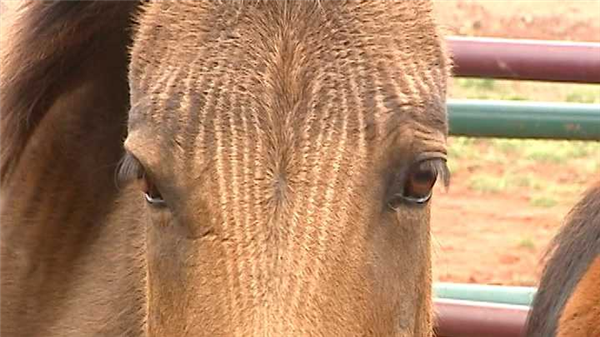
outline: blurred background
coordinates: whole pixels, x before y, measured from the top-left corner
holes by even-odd
[[[542,254],[570,209],[593,180],[600,179],[600,142],[449,137],[449,164],[452,174],[452,182],[448,192],[438,187],[433,203],[434,281],[507,285],[535,285],[541,271]],[[600,0],[553,1],[497,0],[434,0],[435,14],[447,35],[600,42]],[[561,102],[600,103],[600,85],[462,78],[450,80],[449,98],[515,100]],[[16,5],[17,1],[1,1],[0,7]]]
[[[452,182],[449,190],[437,189],[433,204],[434,281],[476,283],[507,285],[535,285],[541,271],[542,254],[570,209],[593,180],[600,179],[600,142],[577,141],[521,140],[482,138],[449,137],[449,166],[452,172]],[[600,1],[458,1],[434,0],[437,19],[447,35],[600,42]],[[600,103],[600,85],[457,78],[450,82],[450,98],[517,100],[561,102]]]

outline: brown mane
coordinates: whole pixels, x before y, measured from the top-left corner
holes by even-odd
[[[74,2],[70,1],[31,1],[20,5],[16,11],[3,13],[3,15],[20,15],[16,21],[4,16],[0,28],[0,39],[2,46],[0,53],[0,100],[2,114],[0,116],[1,143],[0,156],[0,183],[5,183],[13,168],[17,165],[26,143],[46,114],[48,109],[67,86],[71,77],[79,72],[82,65],[91,55],[103,52],[97,49],[107,32],[117,29],[122,29],[123,20],[129,17],[137,2],[93,1]]]
[[[567,218],[566,223],[559,233],[553,240],[548,250],[549,259],[544,270],[537,294],[532,304],[532,309],[528,320],[526,337],[547,337],[556,336],[558,323],[564,308],[581,278],[586,272],[589,266],[596,257],[600,256],[600,182],[593,186],[571,211]]]

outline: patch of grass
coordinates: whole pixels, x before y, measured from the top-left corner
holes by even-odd
[[[565,100],[566,102],[581,103],[586,103],[591,104],[600,102],[600,86],[596,87],[592,86],[590,87],[586,86],[584,87],[578,88],[575,90],[573,90],[566,95]]]
[[[524,286],[535,286],[538,284],[538,280],[533,276],[526,275],[520,274],[515,274],[512,279],[512,283],[517,285]]]
[[[460,78],[457,82],[458,85],[464,88],[469,89],[477,90],[490,91],[494,90],[496,86],[495,87],[496,80],[487,78]]]
[[[577,103],[592,103],[595,101],[595,97],[590,95],[585,94],[583,93],[575,92],[573,93],[569,93],[566,97],[566,102]]]
[[[455,93],[450,95],[452,97],[474,99],[498,99],[498,89],[496,86],[496,80],[490,79],[466,78],[455,78],[452,86],[451,87],[451,92]]]
[[[505,153],[497,151],[495,147],[491,145],[492,139],[463,137],[451,137],[450,140],[448,150],[448,154],[450,158],[455,158],[461,160],[475,160],[482,163],[491,163],[502,164],[506,162],[506,158]]]
[[[532,160],[540,162],[563,163],[568,164],[570,160],[589,156],[593,155],[600,156],[600,145],[596,142],[568,141],[553,141],[527,140],[523,145],[523,152],[525,157]]]
[[[515,174],[510,176],[509,181],[511,186],[516,189],[522,188],[539,191],[543,190],[547,186],[546,182],[535,175],[531,173],[521,173],[519,174]]]
[[[490,79],[457,78],[452,78],[450,88],[450,97],[455,98],[478,99],[521,100],[559,102],[596,103],[600,103],[600,84],[594,84],[563,83],[549,82],[527,81],[496,80]]]
[[[593,160],[585,161],[583,164],[583,169],[586,174],[596,174],[600,173],[600,156],[596,159],[598,160]]]
[[[579,158],[594,157],[600,158],[600,142],[572,141],[550,140],[523,139],[495,139],[460,137],[450,137],[448,151],[450,158],[457,159],[474,159],[502,164],[506,162],[506,155],[516,156],[520,159],[529,161],[522,164],[531,164],[532,162],[553,163],[563,163],[568,164],[571,160]]]
[[[496,194],[509,193],[528,197],[530,207],[551,208],[576,199],[590,185],[590,177],[600,174],[600,142],[507,139],[501,139],[458,137],[449,137],[449,167],[452,173],[459,173],[465,180],[463,184],[471,190],[485,194]]]
[[[531,197],[529,202],[532,206],[544,208],[549,208],[558,205],[558,201],[554,198],[552,196],[546,195],[536,195]]]
[[[514,94],[509,94],[503,97],[504,100],[517,101],[525,101],[530,100],[526,97]]]
[[[542,148],[533,147],[525,150],[525,155],[527,158],[537,162],[555,163],[559,163],[565,159],[563,154],[559,152],[548,151]]]
[[[459,160],[454,160],[450,159],[447,163],[448,168],[451,174],[456,172],[459,171],[462,167]]]
[[[533,191],[540,192],[540,195],[545,192],[549,188],[555,185],[550,184],[543,179],[534,174],[530,173],[525,174],[519,170],[509,169],[500,176],[491,174],[481,173],[474,174],[469,181],[469,188],[475,191],[487,193],[496,193],[510,191],[514,191],[520,194],[527,193],[527,191]]]
[[[486,193],[496,193],[501,192],[506,190],[508,185],[506,177],[498,177],[489,175],[481,174],[474,174],[469,180],[469,188],[475,191]]]
[[[534,240],[529,237],[523,237],[517,242],[517,246],[520,248],[524,248],[530,250],[534,250],[535,248],[535,244]]]
[[[506,153],[514,153],[518,151],[518,150],[522,148],[522,140],[512,139],[503,139],[500,138],[496,139],[492,139],[492,146],[493,146]]]
[[[571,184],[567,183],[561,184],[556,184],[552,183],[547,185],[544,192],[547,193],[555,195],[574,195],[574,196],[578,195],[583,192],[582,188],[580,185],[576,184]]]
[[[462,137],[450,137],[448,147],[448,156],[451,160],[455,160],[472,159],[476,157],[478,153],[476,143],[476,138]]]

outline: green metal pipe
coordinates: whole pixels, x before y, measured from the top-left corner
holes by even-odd
[[[502,304],[523,305],[530,306],[537,289],[533,287],[499,286],[474,284],[445,283],[434,283],[434,296],[438,298],[447,299],[464,300],[480,302],[488,302]]]
[[[517,138],[562,139],[575,140],[600,140],[600,104],[556,103],[540,102],[478,100],[457,100],[449,99],[448,108],[451,135],[480,137]]]

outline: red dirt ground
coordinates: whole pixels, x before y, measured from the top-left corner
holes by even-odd
[[[572,206],[572,202],[549,208],[538,208],[530,206],[527,196],[512,192],[484,194],[470,190],[467,184],[469,172],[459,172],[452,177],[452,184],[448,193],[437,193],[433,202],[434,279],[438,281],[516,285],[535,285],[541,271],[540,258],[548,243],[560,226],[563,218]],[[582,41],[600,41],[600,1],[456,1],[438,0],[436,4],[436,13],[449,34],[460,35]],[[556,168],[549,166],[542,172],[536,172],[544,175],[556,175]],[[486,164],[489,171],[499,170],[498,164]],[[520,236],[528,238],[530,245],[519,241]]]
[[[448,33],[458,35],[496,37],[581,41],[600,42],[600,0],[581,0],[575,1],[553,0],[520,0],[516,1],[504,0],[469,0],[434,0],[436,14],[439,22]]]
[[[528,205],[528,197],[523,195],[499,194],[490,195],[472,191],[467,186],[460,186],[465,174],[454,174],[449,194],[437,193],[432,213],[433,221],[434,273],[437,281],[515,285],[533,285],[539,276],[539,260],[544,249],[560,225],[562,219],[572,205],[555,206],[551,209],[541,208],[536,209]],[[525,237],[535,244],[531,246],[522,246],[519,241],[519,237]]]

